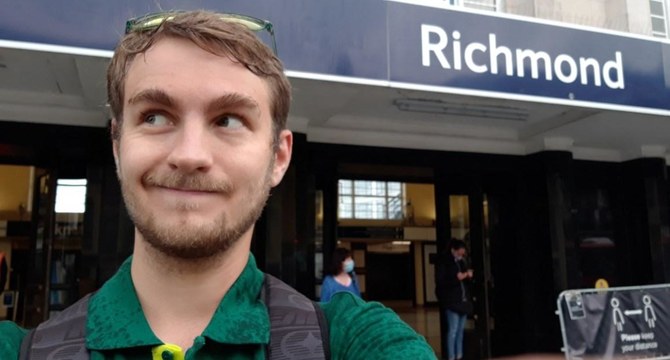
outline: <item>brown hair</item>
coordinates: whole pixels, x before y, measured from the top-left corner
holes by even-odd
[[[115,50],[107,71],[107,81],[108,101],[112,114],[118,124],[117,129],[112,129],[112,137],[117,140],[122,122],[125,80],[129,66],[138,54],[142,54],[152,47],[157,41],[169,37],[188,39],[204,50],[219,56],[227,56],[243,65],[253,73],[266,81],[270,90],[270,108],[273,121],[273,144],[277,144],[279,133],[285,128],[290,105],[291,95],[290,84],[283,71],[283,65],[270,48],[259,39],[254,32],[239,24],[223,20],[216,13],[205,11],[192,11],[188,12],[176,12],[174,17],[152,30],[140,31],[132,31],[123,37]]]
[[[345,248],[339,247],[334,250],[332,254],[330,266],[324,271],[325,275],[337,275],[343,271],[343,264],[344,260],[351,256],[351,251]]]

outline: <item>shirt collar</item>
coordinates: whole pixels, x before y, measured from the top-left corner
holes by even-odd
[[[210,323],[203,332],[204,336],[221,343],[238,344],[268,344],[270,339],[270,322],[267,308],[260,298],[261,289],[264,283],[264,273],[257,268],[255,259],[251,253],[245,268],[233,285],[228,291],[217,308]]]
[[[117,272],[90,300],[88,310],[86,343],[88,348],[94,350],[105,350],[143,346],[155,346],[162,343],[151,330],[142,310],[130,275],[131,256],[121,266]],[[212,318],[202,335],[216,342],[232,344],[268,344],[270,336],[270,322],[266,307],[259,297],[265,276],[256,266],[255,259],[251,253],[243,271],[221,301]]]

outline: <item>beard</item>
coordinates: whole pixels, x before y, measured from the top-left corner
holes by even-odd
[[[247,189],[244,200],[239,209],[231,209],[230,214],[239,214],[237,218],[230,218],[223,213],[212,215],[208,222],[204,223],[172,222],[161,222],[157,215],[151,211],[149,207],[140,203],[131,186],[120,178],[122,193],[129,215],[139,232],[150,246],[169,257],[186,260],[198,260],[212,257],[224,253],[240,239],[255,223],[261,215],[270,193],[271,185],[271,176],[274,163],[272,160],[264,176],[255,184],[251,184]],[[233,192],[234,188],[228,181],[215,182],[199,175],[191,175],[174,172],[166,175],[148,174],[142,177],[142,186],[162,186],[170,188],[185,188],[193,190],[213,191],[226,196]],[[197,210],[197,204],[186,203],[179,203],[176,211]]]

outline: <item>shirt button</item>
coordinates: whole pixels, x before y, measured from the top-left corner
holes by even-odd
[[[184,354],[179,346],[174,344],[163,344],[153,348],[151,351],[152,355],[152,360],[184,360]]]

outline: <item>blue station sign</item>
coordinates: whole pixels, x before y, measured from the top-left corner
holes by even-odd
[[[474,12],[446,6],[442,0],[342,0],[335,2],[317,2],[310,0],[231,0],[224,2],[213,0],[163,0],[159,5],[154,1],[120,1],[90,0],[85,7],[75,0],[63,0],[56,3],[48,0],[0,0],[0,47],[3,40],[66,46],[88,49],[112,50],[122,33],[125,20],[151,12],[173,9],[205,9],[246,14],[270,20],[274,23],[279,54],[292,75],[393,87],[478,95],[666,114],[670,113],[670,42],[645,37],[486,12]]]
[[[449,10],[437,11],[433,8],[400,2],[390,2],[388,6],[390,80],[395,82],[477,90],[618,105],[670,110],[670,44],[650,39],[581,29],[469,12]]]

